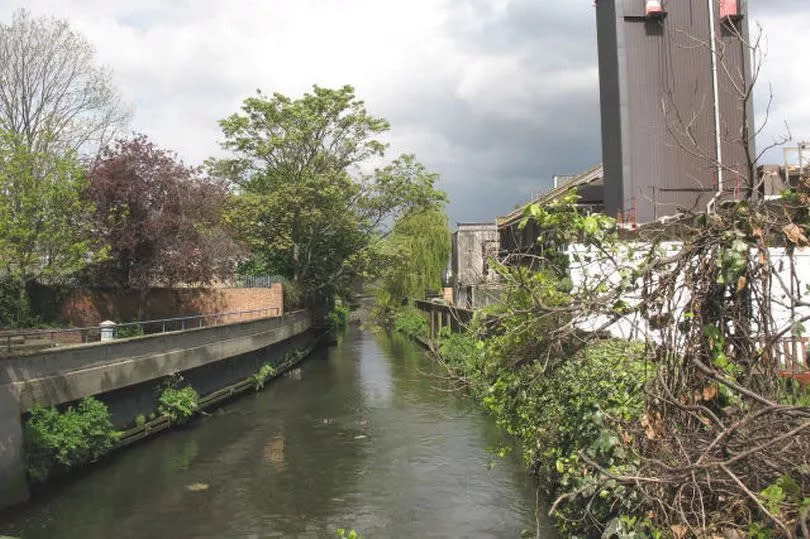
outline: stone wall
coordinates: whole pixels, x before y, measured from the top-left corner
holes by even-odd
[[[190,315],[253,310],[268,308],[277,309],[280,316],[284,311],[282,284],[274,283],[268,288],[155,288],[148,291],[143,303],[143,320],[152,320]],[[42,287],[31,291],[33,308],[47,321],[70,327],[82,327],[95,326],[103,321],[126,322],[139,320],[140,291],[131,289],[115,289],[85,288],[62,291],[51,288]]]

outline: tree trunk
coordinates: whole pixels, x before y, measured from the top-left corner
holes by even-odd
[[[25,327],[30,321],[30,307],[27,289],[28,280],[26,276],[22,276],[19,281],[18,288],[18,293],[14,325],[18,327]]]
[[[149,290],[149,286],[139,288],[138,302],[137,321],[144,321],[146,301]]]

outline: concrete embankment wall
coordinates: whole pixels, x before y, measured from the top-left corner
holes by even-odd
[[[54,349],[14,358],[0,359],[0,508],[26,500],[28,495],[23,471],[22,416],[36,406],[56,406],[71,403],[88,396],[95,396],[109,405],[114,424],[119,428],[132,423],[138,415],[154,413],[160,385],[167,376],[178,373],[203,396],[254,374],[263,363],[279,364],[289,352],[312,345],[316,338],[309,311],[298,311],[285,316],[155,335],[117,341]]]

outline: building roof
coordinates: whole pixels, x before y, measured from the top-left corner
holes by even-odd
[[[523,218],[526,208],[533,204],[547,204],[576,188],[591,184],[604,178],[604,173],[603,165],[600,164],[579,175],[567,179],[556,187],[542,194],[536,198],[505,216],[497,218],[497,224],[502,227],[511,225]]]

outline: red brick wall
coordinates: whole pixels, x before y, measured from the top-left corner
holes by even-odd
[[[143,319],[160,319],[189,315],[252,310],[267,308],[277,308],[279,315],[283,313],[283,298],[282,285],[277,283],[268,288],[199,288],[151,289],[147,294],[144,304]],[[59,305],[54,305],[59,322],[69,326],[78,327],[94,326],[105,320],[117,322],[135,321],[138,317],[139,295],[138,290],[118,289],[76,289],[69,292]],[[256,317],[269,315],[268,314],[255,314]]]

